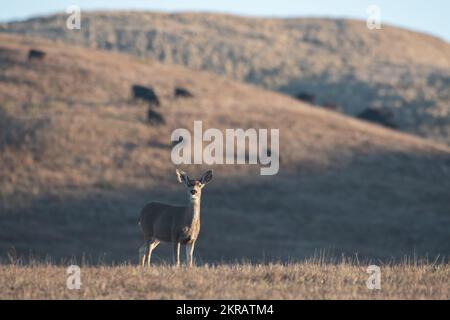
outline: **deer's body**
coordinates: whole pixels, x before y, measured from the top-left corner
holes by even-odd
[[[181,244],[190,244],[194,243],[198,236],[200,229],[200,208],[198,208],[198,216],[195,212],[194,206],[174,206],[157,202],[153,202],[146,205],[141,211],[140,225],[144,234],[144,240],[147,241],[155,239],[162,242],[171,242],[175,240]]]
[[[192,266],[194,246],[199,234],[200,228],[200,211],[201,189],[212,180],[212,171],[207,172],[198,180],[191,180],[184,172],[177,170],[177,174],[179,182],[184,182],[188,188],[190,204],[187,206],[177,206],[156,202],[152,202],[148,204],[141,210],[139,222],[144,238],[144,245],[139,250],[143,252],[141,264],[150,266],[151,254],[160,242],[172,242],[174,251],[174,262],[179,266],[180,245],[186,245],[186,256],[188,264]]]

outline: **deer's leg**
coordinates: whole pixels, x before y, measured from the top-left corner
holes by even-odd
[[[139,257],[141,266],[144,267],[145,265],[146,257],[147,247],[146,243],[139,248]]]
[[[153,250],[157,247],[160,242],[156,239],[151,242],[150,242],[148,247],[147,262],[147,266],[150,267],[151,259],[151,255]]]
[[[193,263],[193,255],[195,244],[195,242],[191,243],[193,244],[186,244],[186,265],[190,267],[192,267]]]
[[[173,244],[173,252],[174,264],[176,264],[177,268],[180,264],[180,243],[176,241],[174,241]]]
[[[143,249],[144,253],[143,257],[142,258],[142,266],[145,267],[145,262],[148,261],[148,258],[150,254],[150,246],[152,242],[151,240],[145,240],[145,242],[143,246],[141,248]]]

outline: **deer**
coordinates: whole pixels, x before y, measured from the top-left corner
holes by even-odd
[[[173,247],[173,257],[174,263],[178,268],[180,265],[180,246],[185,244],[186,254],[186,265],[192,267],[193,263],[193,256],[195,244],[199,234],[200,228],[201,194],[204,187],[211,182],[213,175],[212,169],[207,171],[198,179],[191,179],[184,171],[176,169],[176,174],[178,182],[187,186],[189,205],[185,206],[178,206],[157,202],[151,202],[144,206],[140,213],[139,224],[144,237],[144,243],[139,250],[141,257],[141,263],[142,267],[150,267],[151,261],[151,256],[154,249],[162,242],[172,243]]]

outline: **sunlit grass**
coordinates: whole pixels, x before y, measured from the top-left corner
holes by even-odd
[[[449,299],[450,264],[414,263],[389,264],[381,266],[381,290],[368,290],[366,283],[368,278],[367,265],[348,262],[331,263],[310,260],[303,263],[283,264],[279,263],[267,264],[256,264],[206,265],[189,268],[184,267],[178,268],[166,264],[145,268],[128,264],[117,266],[81,266],[81,290],[68,290],[66,283],[69,275],[65,266],[56,266],[49,263],[33,263],[29,265],[12,264],[0,266],[0,299],[7,299]]]

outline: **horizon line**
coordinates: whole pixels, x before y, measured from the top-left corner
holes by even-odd
[[[148,9],[139,9],[135,8],[127,9],[117,9],[91,8],[86,10],[82,10],[81,15],[83,15],[83,12],[90,14],[97,13],[139,13],[172,14],[211,14],[231,16],[254,19],[276,19],[281,20],[298,19],[351,20],[363,22],[367,21],[359,17],[350,15],[346,16],[338,15],[316,15],[312,14],[306,15],[283,15],[277,14],[271,15],[239,13],[227,11],[212,11],[200,9],[196,9],[186,10],[182,9],[166,10],[160,9],[156,10]],[[22,22],[30,20],[67,14],[65,11],[50,11],[47,13],[40,13],[29,15],[22,17],[15,17],[7,19],[0,18],[0,24],[6,24]],[[389,22],[382,22],[382,25],[386,25],[392,27],[423,34],[440,40],[450,44],[450,38],[448,39],[440,35],[421,29],[417,29],[393,22],[387,21]]]

